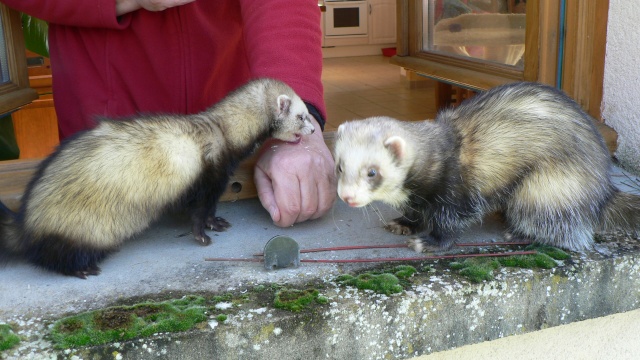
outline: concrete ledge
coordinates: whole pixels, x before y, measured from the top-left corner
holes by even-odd
[[[390,234],[382,229],[387,220],[398,216],[397,211],[378,205],[365,209],[352,209],[339,201],[325,218],[284,229],[275,227],[256,199],[220,204],[219,213],[234,225],[224,233],[213,233],[214,245],[202,248],[188,236],[188,220],[171,217],[163,219],[101,263],[102,275],[85,280],[63,276],[35,268],[17,259],[0,268],[0,323],[10,323],[23,340],[18,347],[0,354],[0,359],[101,358],[130,359],[206,359],[213,358],[272,359],[366,359],[407,358],[499,338],[640,308],[640,241],[621,233],[604,236],[593,251],[585,254],[571,253],[571,258],[550,270],[503,268],[494,272],[494,280],[475,285],[451,270],[444,260],[414,264],[420,272],[412,277],[404,292],[389,296],[338,286],[333,282],[339,274],[361,272],[372,266],[349,264],[304,264],[298,268],[268,271],[256,263],[206,263],[205,257],[248,257],[262,250],[266,241],[276,235],[285,234],[294,238],[303,249],[334,246],[404,243],[406,237]],[[54,351],[46,336],[50,323],[66,315],[147,299],[177,298],[184,294],[202,294],[206,296],[227,293],[241,294],[264,284],[280,284],[295,288],[315,286],[330,302],[298,313],[274,309],[272,299],[258,298],[231,312],[225,322],[218,324],[213,318],[199,330],[178,334],[158,334],[153,337],[86,349]],[[333,259],[416,256],[409,248],[349,252],[341,251],[322,253],[318,257]],[[463,234],[462,242],[490,242],[501,238],[502,224],[488,220]],[[613,177],[624,191],[638,191],[637,187],[622,186],[639,179],[617,171]]]
[[[59,353],[64,357],[95,358],[111,357],[127,359],[208,359],[215,354],[215,358],[269,359],[274,358],[299,359],[363,359],[406,358],[573,322],[640,308],[640,241],[620,236],[616,241],[598,244],[598,252],[582,255],[573,253],[571,259],[553,270],[533,270],[506,268],[496,271],[494,281],[473,284],[450,272],[444,260],[436,264],[433,271],[414,275],[409,290],[397,295],[387,296],[340,286],[327,279],[321,293],[330,299],[329,303],[300,313],[291,313],[263,304],[247,304],[223,323],[211,322],[209,328],[180,334],[160,334],[152,338]],[[38,339],[34,343],[40,356],[56,354],[44,340]],[[27,355],[25,345],[18,357]]]

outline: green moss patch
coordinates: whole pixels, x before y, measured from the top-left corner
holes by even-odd
[[[417,271],[414,267],[407,265],[400,265],[388,270],[374,271],[369,271],[356,276],[345,274],[335,279],[337,283],[347,286],[352,286],[362,290],[371,290],[383,294],[388,295],[402,292],[404,289],[403,284],[407,284],[407,279],[414,275]]]
[[[542,253],[537,253],[539,254],[506,257],[499,260],[500,264],[507,267],[530,268],[528,269],[540,268],[549,269],[554,267],[558,264],[549,255]]]
[[[282,288],[282,289],[277,290],[275,294],[274,305],[277,308],[297,312],[304,309],[314,302],[325,304],[329,301],[324,297],[319,296],[318,290],[314,289],[310,289],[302,290]]]
[[[570,255],[561,249],[554,247],[541,244],[535,243],[526,247],[525,250],[531,250],[536,251],[539,253],[543,253],[547,255],[556,260],[566,260],[570,258]]]
[[[10,325],[6,324],[0,324],[0,351],[8,350],[14,347],[20,343],[20,339],[13,331]]]
[[[454,262],[450,263],[450,268],[458,271],[459,274],[467,278],[472,282],[477,283],[487,280],[493,279],[493,270],[500,268],[501,264],[494,258],[470,258],[460,262]]]
[[[57,348],[72,348],[96,345],[148,336],[162,332],[177,332],[189,330],[207,319],[205,302],[204,298],[196,296],[188,296],[181,299],[155,303],[143,303],[132,306],[120,306],[84,313],[59,320],[55,323],[51,332],[51,338]]]
[[[204,296],[194,295],[186,295],[179,299],[164,300],[167,296],[155,296],[154,300],[142,299],[127,299],[120,305],[67,317],[59,320],[52,326],[48,337],[57,349],[65,349],[99,345],[153,336],[158,333],[181,332],[191,330],[201,330],[209,328],[208,321],[214,319],[220,323],[225,323],[229,317],[236,313],[247,304],[252,307],[274,307],[298,312],[314,304],[328,304],[328,299],[320,295],[318,288],[322,288],[322,283],[316,284],[307,284],[307,290],[290,289],[278,284],[257,285],[249,291]]]
[[[570,258],[570,255],[560,249],[546,245],[536,244],[532,244],[525,249],[531,251],[536,251],[536,254],[492,258],[488,257],[468,258],[461,262],[457,261],[451,262],[449,265],[451,269],[456,271],[470,281],[476,283],[493,280],[493,271],[502,267],[513,267],[533,269],[538,268],[549,269],[557,266],[556,260],[565,260]]]
[[[399,278],[400,279],[407,279],[414,275],[417,271],[413,266],[407,265],[401,265],[394,267],[392,270],[393,274]]]

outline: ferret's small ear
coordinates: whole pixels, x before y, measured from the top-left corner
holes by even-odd
[[[278,96],[277,100],[279,112],[282,114],[287,114],[289,111],[291,104],[291,100],[288,96],[283,94]]]
[[[392,152],[398,160],[402,160],[404,156],[405,152],[406,143],[404,139],[399,136],[391,136],[384,141],[384,146]]]

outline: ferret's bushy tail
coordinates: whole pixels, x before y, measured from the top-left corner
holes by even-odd
[[[603,230],[608,231],[619,229],[638,233],[640,229],[640,196],[620,191],[616,191],[609,203],[605,206],[601,215],[602,226]]]
[[[5,260],[12,254],[18,254],[22,252],[20,244],[20,237],[17,222],[17,214],[8,208],[0,201],[0,260]]]

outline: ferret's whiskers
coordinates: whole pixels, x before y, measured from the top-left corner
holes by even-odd
[[[331,210],[331,215],[334,225],[337,230],[341,230],[339,225],[338,224],[335,217],[335,205]]]
[[[402,217],[403,218],[411,222],[416,222],[419,220],[413,220],[405,216],[405,214],[409,211],[404,211],[400,213]],[[413,212],[417,213],[421,213],[422,212],[418,209],[415,209],[409,206],[407,206],[405,207],[409,209]]]
[[[634,178],[629,175],[626,171],[622,172],[627,179],[627,181],[622,181],[622,185],[623,184],[633,189],[637,192],[640,192],[640,181],[638,178]]]
[[[363,217],[365,218],[368,223],[370,220],[369,214],[367,209],[368,207],[369,206],[365,206],[361,207],[363,213]]]
[[[373,204],[370,204],[373,210],[376,214],[378,217],[378,218],[385,226],[389,224],[386,221],[379,208],[377,207],[372,203]]]

